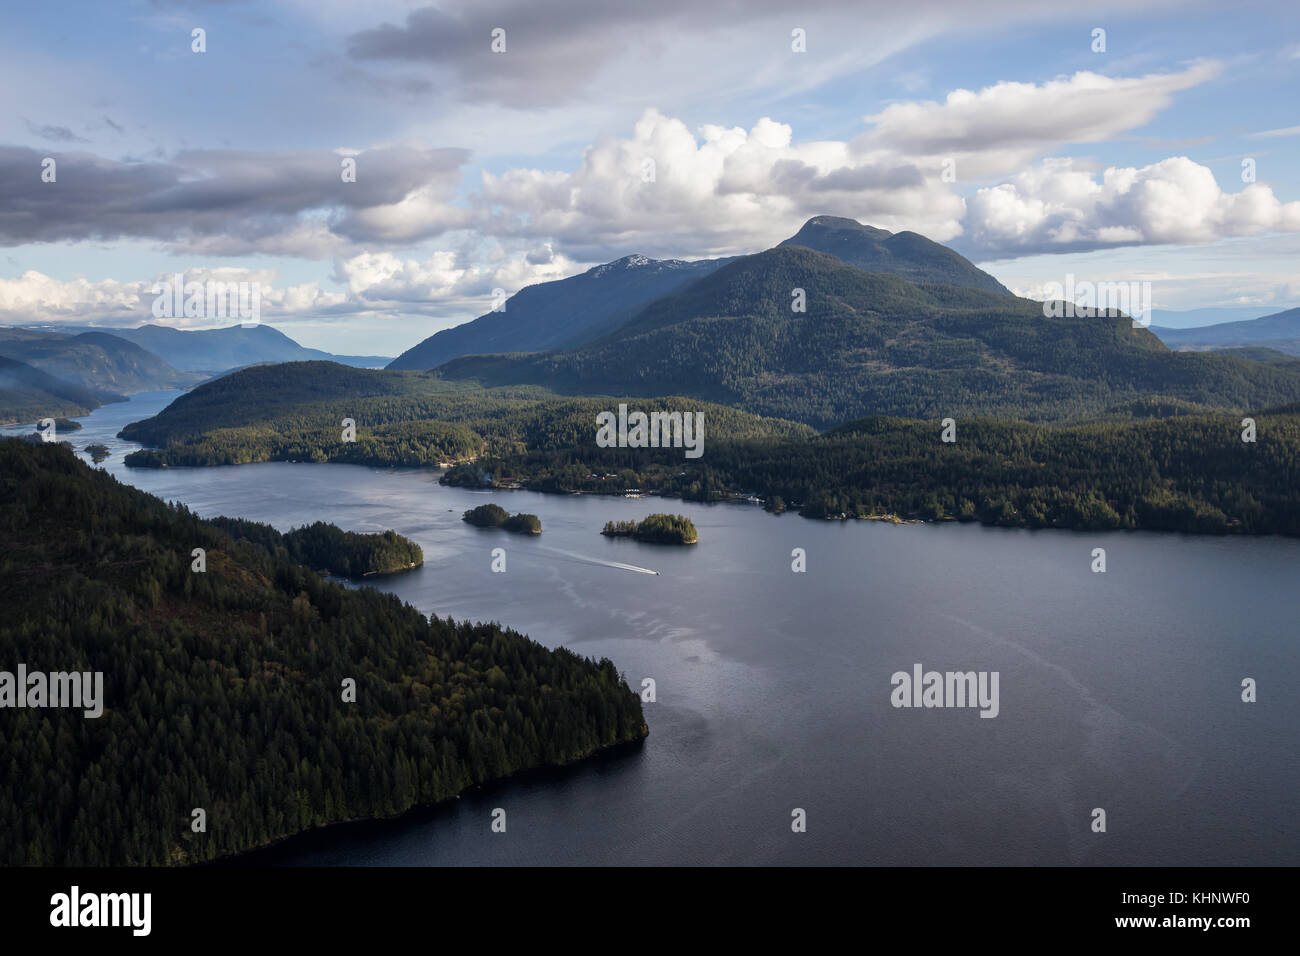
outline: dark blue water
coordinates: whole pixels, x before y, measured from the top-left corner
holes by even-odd
[[[818,522],[744,506],[448,489],[428,473],[337,465],[271,464],[211,469],[126,470],[115,430],[164,406],[174,392],[99,409],[71,439],[76,447],[101,438],[115,450],[107,468],[136,486],[209,515],[237,515],[286,528],[321,519],[358,532],[395,528],[424,547],[425,567],[377,583],[428,613],[503,622],[546,644],[613,659],[634,686],[652,676],[659,699],[645,708],[651,734],[642,749],[557,774],[537,775],[394,821],[329,828],[265,851],[257,861],[297,864],[1298,864],[1300,626],[1295,603],[1300,541],[1275,538],[1213,538],[1141,533],[1030,532],[969,526]],[[919,663],[928,671],[998,671],[1000,713],[982,720],[975,709],[897,709],[890,705],[891,675]],[[638,518],[658,509],[686,513],[700,530],[700,545],[672,549],[599,536],[605,520]],[[546,530],[536,539],[471,528],[459,519],[465,508],[490,500],[539,515]],[[1107,548],[1107,574],[1091,573],[1091,550]],[[1258,703],[1241,702],[1241,680],[1258,680]],[[507,573],[490,572],[492,548],[506,549]],[[807,833],[790,831],[793,808],[807,811]],[[791,572],[791,549],[807,552],[807,573]],[[491,810],[507,811],[506,833],[491,833]],[[1092,810],[1106,810],[1107,832],[1091,832]],[[658,577],[615,568],[610,562],[655,569]]]

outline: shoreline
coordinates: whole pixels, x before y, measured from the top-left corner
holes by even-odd
[[[808,520],[844,521],[865,520],[904,525],[975,524],[985,527],[1037,531],[1067,531],[1096,534],[1109,534],[1138,531],[1162,534],[1180,534],[1203,538],[1240,537],[1277,537],[1297,540],[1300,535],[1275,530],[1252,532],[1230,527],[1220,531],[1203,531],[1144,526],[1115,528],[1094,528],[1070,525],[1033,525],[1026,523],[983,522],[978,518],[965,518],[949,515],[934,519],[901,517],[896,515],[803,515],[798,509],[787,506],[780,511],[773,512],[763,508],[763,512],[775,516],[792,513]],[[218,468],[265,464],[347,465],[381,469],[425,472],[435,475],[445,475],[448,469],[433,465],[378,464],[361,462],[331,461],[317,462],[281,459],[263,459],[230,465],[222,464],[144,466],[124,464],[128,471],[135,468],[145,470]],[[598,496],[618,499],[626,497],[622,491],[554,490],[515,485],[510,487],[487,486],[478,488],[456,485],[444,486],[484,492],[524,491],[545,495],[570,496],[577,495]],[[656,498],[712,505],[730,504],[749,505],[753,503],[743,498],[687,499],[677,495],[649,491],[643,493],[640,500]],[[142,447],[138,451],[158,450]]]
[[[363,828],[380,828],[393,826],[422,817],[431,819],[444,812],[466,796],[492,793],[529,780],[568,775],[603,760],[614,760],[641,750],[649,736],[648,724],[643,724],[643,732],[639,737],[607,745],[562,764],[546,764],[518,770],[506,776],[473,784],[456,794],[432,804],[417,804],[388,816],[361,816],[319,824],[243,850],[221,856],[212,860],[177,864],[161,864],[150,869],[238,868],[248,866],[280,866],[276,860],[259,860],[254,857],[286,851],[294,841],[322,840],[346,827]]]

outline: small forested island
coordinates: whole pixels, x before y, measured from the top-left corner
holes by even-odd
[[[256,522],[210,521],[125,485],[56,444],[0,440],[0,641],[6,663],[38,662],[61,671],[102,673],[101,715],[92,719],[72,707],[5,708],[0,744],[0,866],[140,866],[194,863],[236,854],[318,826],[355,819],[387,817],[452,798],[470,788],[532,768],[566,765],[613,746],[641,741],[647,733],[640,700],[612,662],[545,647],[510,629],[427,616],[390,593],[328,581],[284,556],[285,536]],[[192,832],[188,810],[199,805],[207,811],[207,831]],[[206,571],[192,569],[194,548],[206,550]]]
[[[91,456],[94,463],[98,464],[106,460],[109,455],[109,447],[101,443],[91,443],[84,446],[84,451]]]
[[[512,515],[498,505],[490,503],[466,511],[463,515],[464,521],[478,527],[497,528],[516,533],[541,534],[542,530],[540,519],[535,514],[523,513]]]
[[[690,519],[682,515],[672,515],[661,513],[648,515],[643,521],[608,521],[600,534],[612,537],[631,537],[639,541],[668,544],[694,544],[698,542],[698,533]]]

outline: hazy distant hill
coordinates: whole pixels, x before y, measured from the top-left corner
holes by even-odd
[[[162,326],[147,324],[133,330],[112,330],[112,334],[124,337],[157,354],[176,367],[190,371],[213,373],[257,363],[326,360],[362,367],[383,367],[390,359],[386,356],[343,356],[305,347],[270,325],[260,324],[246,328],[240,325],[208,330],[180,330]]]
[[[914,232],[895,233],[862,224],[853,219],[830,216],[818,216],[809,220],[796,235],[783,241],[780,246],[802,246],[835,256],[845,263],[867,272],[896,275],[914,282],[929,282],[1010,295],[1010,291],[989,274],[979,269],[955,251]]]
[[[268,325],[262,324],[246,328],[240,325],[204,330],[184,330],[149,324],[132,329],[81,327],[39,327],[43,331],[69,331],[105,334],[131,342],[153,353],[175,368],[208,376],[231,369],[261,363],[325,360],[358,367],[382,367],[390,361],[389,356],[338,355],[302,346],[287,335]]]
[[[196,382],[200,376],[178,370],[151,352],[123,338],[100,331],[92,331],[76,334],[20,328],[0,328],[0,354],[24,362],[61,379],[90,388],[128,395],[137,392],[188,386]]]
[[[1171,348],[1200,350],[1250,346],[1270,348],[1293,355],[1300,355],[1300,307],[1254,319],[1222,323],[1203,327],[1179,329],[1152,327],[1152,331]]]
[[[1177,310],[1157,308],[1152,308],[1152,327],[1158,326],[1162,328],[1182,330],[1219,324],[1256,319],[1273,311],[1263,306],[1232,306],[1228,307],[1205,307],[1186,310]]]
[[[63,417],[84,415],[108,402],[125,400],[123,396],[85,387],[60,379],[20,361],[0,356],[0,424],[12,424],[37,421],[46,417]]]
[[[473,379],[485,385],[543,384],[568,394],[684,395],[824,427],[873,413],[926,418],[971,415],[1003,415],[1042,421],[1100,416],[1137,397],[1156,396],[1214,408],[1256,407],[1300,399],[1300,376],[1292,370],[1224,356],[1170,352],[1154,335],[1121,316],[1044,317],[1042,303],[993,292],[943,285],[918,285],[894,276],[864,273],[827,254],[790,244],[740,259],[651,305],[614,333],[581,349],[525,355],[467,356],[444,365],[438,372],[449,379]],[[807,312],[792,312],[792,288],[805,290]]]
[[[438,332],[397,357],[388,367],[397,370],[429,369],[461,355],[516,351],[534,351],[574,345],[615,327],[645,304],[721,267],[731,259],[716,259],[691,262],[676,260],[653,260],[641,255],[631,255],[569,278],[528,286],[506,300],[503,311],[488,313],[468,323]]]

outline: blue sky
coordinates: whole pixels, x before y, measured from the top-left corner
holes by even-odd
[[[971,3],[723,2],[702,13],[688,0],[652,4],[483,2],[434,6],[409,1],[142,2],[25,5],[7,12],[0,53],[0,323],[59,322],[129,327],[151,319],[152,284],[161,274],[259,281],[265,320],[308,345],[344,352],[395,354],[437,330],[487,312],[494,291],[562,277],[631,252],[687,259],[760,250],[790,235],[812,214],[841,214],[893,230],[912,229],[958,248],[1022,295],[1071,275],[1094,281],[1151,280],[1157,311],[1239,306],[1265,314],[1300,304],[1300,82],[1300,21],[1293,4],[1101,3]],[[357,159],[357,183],[340,181],[343,157]],[[56,182],[40,181],[42,160],[56,160]],[[505,52],[490,50],[495,27],[505,30]],[[205,30],[206,52],[193,52],[193,29]],[[1105,29],[1105,52],[1095,50],[1094,29]],[[793,30],[803,30],[805,50],[792,50]],[[1243,160],[1253,160],[1253,181],[1243,181]]]

